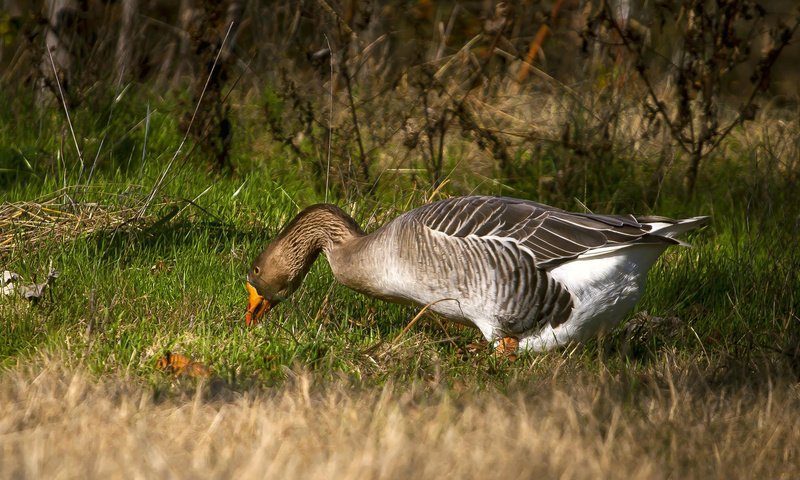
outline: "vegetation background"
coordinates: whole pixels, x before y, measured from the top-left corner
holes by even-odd
[[[3,0],[0,16],[0,268],[4,273],[0,308],[0,473],[3,477],[328,477],[391,478],[414,475],[594,478],[792,478],[800,468],[800,198],[800,111],[798,107],[798,10],[790,0],[663,1],[639,4],[623,0],[489,1],[315,1]],[[646,296],[615,332],[585,345],[510,361],[493,357],[476,332],[427,316],[414,323],[418,310],[381,303],[336,286],[324,261],[314,266],[303,287],[262,326],[244,328],[244,273],[252,258],[299,208],[321,201],[338,203],[370,231],[403,211],[434,199],[473,192],[529,198],[572,210],[713,217],[713,225],[690,238],[693,248],[672,248],[651,272]]]

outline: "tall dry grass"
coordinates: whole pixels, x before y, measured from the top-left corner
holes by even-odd
[[[211,398],[208,387],[197,388],[196,394],[172,394],[165,400],[157,400],[153,389],[125,375],[97,379],[81,368],[69,368],[57,360],[3,372],[0,390],[0,478],[323,478],[533,478],[793,478],[800,469],[800,387],[790,381],[748,378],[746,373],[736,373],[736,382],[720,381],[719,370],[703,370],[665,358],[650,375],[558,372],[543,378],[514,382],[506,391],[465,389],[422,383],[403,388],[389,384],[382,389],[363,389],[341,382],[315,383],[310,375],[300,373],[284,386],[238,394],[223,387]]]

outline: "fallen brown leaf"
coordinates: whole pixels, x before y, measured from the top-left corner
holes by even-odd
[[[193,361],[190,358],[180,354],[174,354],[168,351],[156,361],[156,369],[177,376],[187,376],[193,378],[206,378],[212,376],[212,370],[207,366],[200,362]]]

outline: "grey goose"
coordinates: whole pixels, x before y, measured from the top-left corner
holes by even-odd
[[[477,327],[486,339],[503,349],[509,339],[514,349],[541,351],[574,342],[582,342],[615,326],[634,307],[644,289],[648,271],[669,245],[685,244],[674,237],[704,224],[709,217],[695,217],[679,220],[657,217],[572,213],[532,201],[491,196],[468,196],[440,200],[407,212],[367,235],[351,217],[333,204],[312,205],[298,214],[254,261],[246,277],[250,297],[246,319],[248,325],[256,323],[268,311],[296,290],[320,253],[324,253],[337,280],[356,291],[388,301],[416,305],[430,305],[430,309],[453,321]]]

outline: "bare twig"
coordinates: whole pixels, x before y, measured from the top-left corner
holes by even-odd
[[[67,121],[75,147],[80,161],[81,169],[79,176],[79,180],[82,175],[84,167],[84,163],[83,156],[77,141],[66,100],[54,62],[50,49],[48,47],[47,51],[51,66],[61,99],[62,105],[65,112]]]
[[[751,40],[757,20],[749,20],[747,4],[734,2],[726,5],[719,5],[717,10],[707,11],[703,2],[692,2],[686,7],[692,14],[686,21],[685,31],[681,32],[685,43],[681,50],[681,62],[676,67],[680,72],[677,113],[672,118],[666,104],[656,91],[642,58],[644,46],[633,44],[636,40],[617,20],[608,1],[603,0],[603,10],[607,21],[627,51],[636,56],[636,70],[647,90],[647,96],[654,105],[652,112],[663,119],[673,140],[691,157],[685,178],[688,195],[694,195],[700,163],[715,150],[736,126],[754,117],[756,95],[763,89],[775,62],[800,25],[800,20],[796,20],[792,27],[780,28],[781,37],[760,62],[753,73],[753,87],[740,106],[733,120],[722,127],[718,110],[719,86],[723,76],[745,61],[747,57],[740,54],[739,43]],[[725,26],[739,20],[751,22],[751,28],[745,38]]]
[[[686,153],[691,154],[692,152],[688,145],[683,141],[680,130],[671,119],[665,103],[661,101],[649,77],[645,74],[643,66],[637,64],[637,69],[640,77],[643,81],[650,97],[654,104],[656,109],[664,120],[672,134],[673,138],[677,141],[679,145]],[[621,38],[626,49],[630,52],[634,52],[635,50],[630,41],[612,15],[609,15],[611,25]],[[603,6],[610,11],[610,7],[607,1],[603,1]]]
[[[354,127],[358,149],[359,149],[359,160],[364,182],[369,182],[369,165],[363,143],[353,94],[350,75],[347,69],[347,59],[345,55],[347,50],[346,48],[342,50],[343,52],[343,58],[340,66],[340,70],[344,79],[349,101],[350,110]]]
[[[318,0],[318,3],[323,10],[324,10],[334,18],[336,19],[338,25],[349,35],[353,37],[357,37],[356,33],[349,26],[333,8],[324,0]]]
[[[179,155],[188,137],[207,88],[217,65],[227,40],[233,28],[233,22],[231,22],[221,44],[207,78],[185,133],[178,147],[162,173],[157,180],[140,211],[139,218],[143,216],[160,189],[175,161]]]
[[[403,329],[392,341],[392,344],[396,344],[419,320],[427,311],[431,307],[439,303],[446,301],[453,301],[458,302],[458,300],[454,298],[443,298],[436,301],[429,303],[422,308],[417,314]]]
[[[770,55],[761,66],[761,68],[754,86],[746,102],[744,102],[735,120],[730,123],[725,129],[720,132],[716,139],[705,153],[707,154],[717,148],[725,137],[730,133],[732,129],[743,121],[747,108],[752,105],[765,77],[771,69],[785,47],[789,44],[789,40],[794,36],[800,26],[800,18],[798,18],[790,29],[787,30],[788,38],[772,51]]]
[[[330,54],[329,58],[330,66],[330,91],[329,98],[330,102],[329,109],[328,135],[327,148],[326,173],[325,184],[325,203],[329,202],[328,201],[331,153],[333,128],[332,129],[333,120],[334,100],[333,96],[334,90],[334,55],[327,35],[323,34],[327,44]]]
[[[456,4],[451,11],[449,19],[446,28],[441,32],[441,36],[440,43],[434,58],[437,62],[442,56],[445,48],[449,37],[451,33],[460,5]]]

